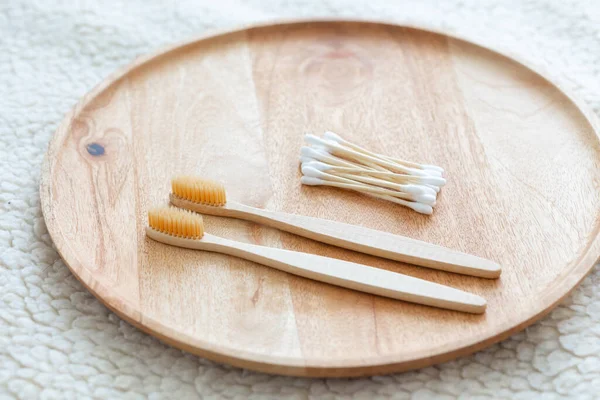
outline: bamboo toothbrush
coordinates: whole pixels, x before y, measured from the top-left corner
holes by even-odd
[[[202,216],[191,212],[172,208],[165,207],[148,211],[149,226],[145,229],[147,236],[157,241],[170,245],[191,249],[222,253],[245,259],[296,275],[342,287],[409,302],[464,312],[479,314],[484,312],[486,307],[485,299],[476,295],[446,286],[389,271],[340,260],[304,253],[238,242],[205,233]]]
[[[256,222],[315,240],[367,254],[440,270],[487,278],[498,278],[501,272],[500,266],[492,261],[425,242],[376,230],[328,220],[255,208],[244,204],[227,200],[224,186],[220,183],[195,177],[184,176],[173,179],[170,200],[173,206],[205,214],[235,218]],[[375,196],[385,196],[385,194],[375,194]]]

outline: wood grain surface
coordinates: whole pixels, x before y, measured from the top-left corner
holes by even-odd
[[[91,292],[124,319],[170,344],[211,359],[271,373],[310,376],[357,376],[405,370],[444,361],[485,347],[528,325],[556,305],[588,272],[600,254],[599,223],[600,144],[597,119],[589,109],[522,64],[484,48],[439,34],[386,24],[360,22],[322,21],[275,24],[214,35],[178,45],[143,58],[113,75],[85,96],[61,124],[50,144],[42,172],[41,201],[48,230],[66,264]],[[488,299],[487,312],[481,316],[443,310],[364,294],[291,275],[230,256],[171,247],[145,238],[147,208],[167,204],[171,176],[192,173],[225,182],[229,198],[257,207],[335,220],[411,237],[494,260],[504,267],[500,280],[483,279],[427,269],[356,253],[248,222],[218,217],[205,217],[206,231],[226,238],[342,259],[406,274],[472,292]],[[444,187],[433,215],[425,216],[394,204],[334,188],[301,186],[298,162],[303,133],[333,131],[376,152],[445,167],[449,183]]]

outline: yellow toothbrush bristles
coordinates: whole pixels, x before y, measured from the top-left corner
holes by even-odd
[[[224,186],[218,182],[193,176],[181,176],[172,179],[172,193],[178,197],[189,201],[214,206],[223,206],[226,202],[226,192]]]
[[[171,207],[154,208],[148,212],[148,222],[150,227],[156,231],[178,237],[193,239],[199,239],[203,237],[204,233],[204,229],[202,216],[196,213]]]

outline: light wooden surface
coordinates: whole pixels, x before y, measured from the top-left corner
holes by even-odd
[[[240,258],[292,274],[325,283],[381,296],[434,307],[477,314],[484,313],[487,302],[482,297],[457,289],[390,271],[327,257],[277,248],[239,242],[206,233],[201,239],[191,239],[174,236],[160,232],[149,227],[145,229],[150,238],[168,245],[191,249],[216,252]]]
[[[322,22],[273,25],[243,30],[189,42],[138,60],[88,93],[62,123],[51,142],[42,173],[41,200],[48,229],[60,254],[76,276],[106,305],[131,323],[171,344],[218,361],[273,373],[312,376],[354,376],[405,370],[447,360],[487,346],[530,324],[558,303],[587,273],[600,254],[599,221],[600,148],[595,115],[544,79],[512,60],[466,42],[427,32],[384,24]],[[488,299],[486,314],[474,315],[431,308],[360,293],[301,278],[229,256],[170,247],[145,238],[146,209],[167,203],[171,176],[193,172],[225,182],[230,199],[263,208],[325,218],[408,236],[498,261],[504,268],[500,280],[481,279],[416,267],[345,250],[248,222],[205,216],[206,231],[228,238],[333,257],[407,274],[472,292]],[[424,216],[391,203],[328,187],[301,187],[298,154],[305,131],[322,132],[329,129],[376,152],[445,167],[448,180],[432,216]]]
[[[243,219],[272,227],[325,243],[363,253],[440,270],[488,278],[499,278],[501,271],[500,266],[490,260],[457,251],[407,237],[374,230],[354,225],[350,225],[322,218],[313,218],[299,215],[254,208],[235,201],[229,201],[223,206],[217,207],[200,204],[185,200],[171,194],[170,201],[174,206],[204,214]]]

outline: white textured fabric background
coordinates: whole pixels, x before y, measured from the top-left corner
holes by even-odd
[[[344,380],[299,379],[270,376],[218,365],[164,345],[117,318],[82,287],[59,258],[46,231],[40,209],[38,190],[40,166],[48,141],[61,119],[83,94],[119,66],[166,43],[182,40],[216,27],[233,27],[239,24],[284,17],[341,16],[383,18],[441,28],[495,46],[505,47],[548,70],[600,113],[600,1],[578,1],[483,1],[471,0],[435,1],[331,0],[245,1],[239,0],[150,2],[139,0],[125,2],[0,0],[0,398],[32,399],[75,398],[179,399],[200,398],[354,398],[435,399],[474,398],[557,399],[561,398],[594,399],[600,398],[600,290],[600,271],[597,267],[571,297],[541,322],[491,348],[453,362],[408,373],[366,379]]]

